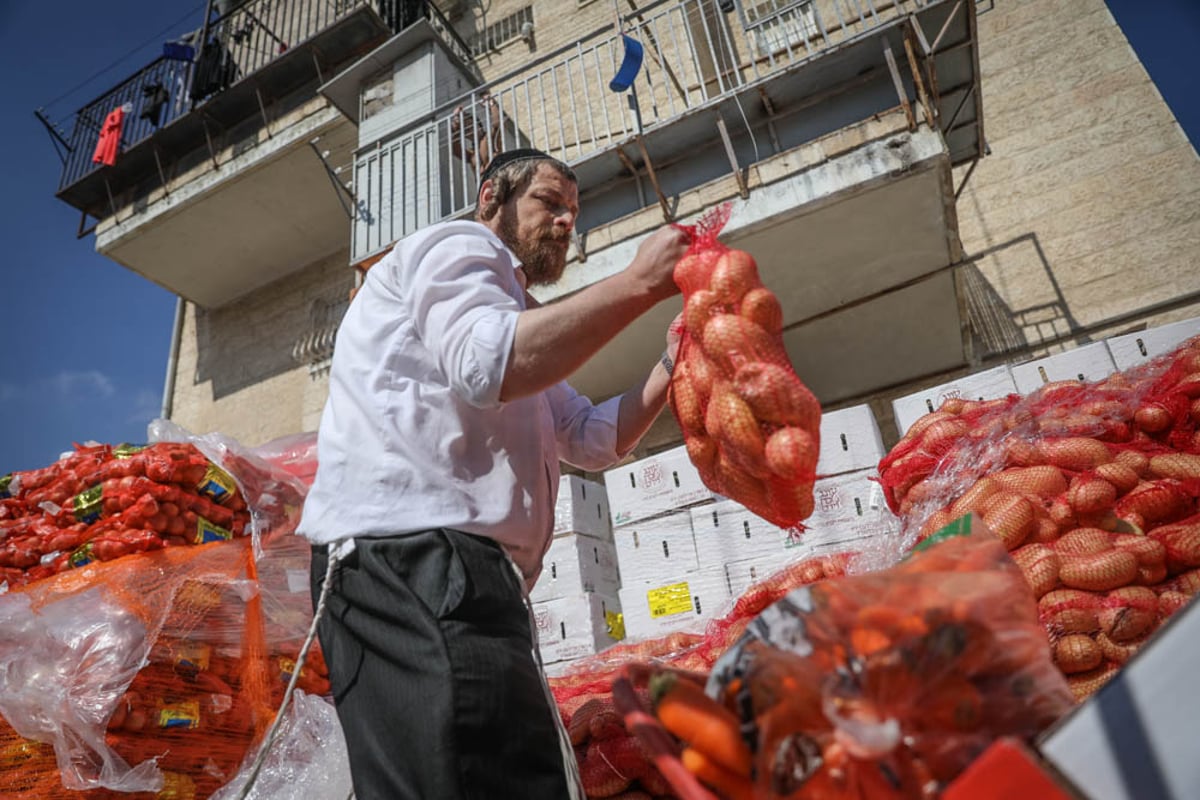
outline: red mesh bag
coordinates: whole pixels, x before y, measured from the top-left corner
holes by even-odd
[[[1051,638],[1056,662],[1080,699],[1095,691],[1147,641],[1160,624],[1193,596],[1200,585],[1200,341],[1194,338],[1163,358],[1093,383],[1070,381],[1048,384],[1030,395],[983,402],[954,399],[917,421],[879,466],[888,505],[902,515],[906,539],[919,541],[963,513],[977,511],[1012,554],[1038,599],[1041,618]]]
[[[684,296],[684,331],[677,365],[671,383],[670,404],[683,433],[689,456],[708,488],[738,502],[765,519],[785,529],[796,527],[813,512],[813,488],[819,451],[820,406],[815,397],[795,374],[781,340],[782,310],[778,299],[760,280],[754,259],[746,252],[726,247],[716,239],[729,217],[731,207],[727,203],[711,211],[695,225],[684,228],[692,238],[689,250],[675,266],[674,277]]]
[[[740,638],[748,623],[764,608],[799,586],[843,574],[850,554],[807,559],[787,567],[749,589],[721,618],[711,621],[703,634],[678,632],[659,638],[617,645],[592,658],[574,664],[570,672],[548,681],[574,745],[587,797],[608,797],[623,791],[642,791],[654,797],[673,796],[668,782],[646,746],[632,738],[615,704],[612,692],[613,683],[630,664],[656,664],[668,668],[706,673],[723,653]]]
[[[60,507],[46,494],[26,516],[4,519],[29,535],[40,562],[31,568],[7,570],[8,591],[0,595],[0,718],[0,796],[15,800],[124,797],[190,800],[209,797],[234,778],[275,717],[288,680],[298,672],[298,687],[311,695],[328,694],[327,672],[318,647],[310,650],[303,664],[296,663],[312,614],[308,583],[309,545],[293,534],[305,492],[298,482],[249,453],[211,435],[139,448],[85,448],[26,482],[24,472],[8,485],[21,498],[71,480],[54,491],[67,498]],[[236,528],[238,535],[210,524],[192,527],[188,536],[173,536],[158,517],[181,519],[197,509]]]
[[[652,665],[632,665],[613,686],[617,705],[682,799],[711,800],[711,790],[724,797],[854,800],[933,798],[999,736],[1033,737],[1071,707],[1071,695],[1061,674],[1054,668],[1033,599],[1020,572],[998,541],[986,533],[948,538],[883,572],[827,580],[793,591],[751,621],[743,637],[718,660],[703,687],[689,674]],[[654,719],[635,689],[648,686]],[[691,775],[683,776],[671,763],[677,758]]]

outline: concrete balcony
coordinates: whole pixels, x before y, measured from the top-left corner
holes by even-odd
[[[630,45],[610,26],[453,100],[358,149],[355,158],[356,214],[351,261],[366,266],[398,240],[429,223],[472,213],[480,169],[491,153],[518,146],[536,146],[571,164],[579,177],[582,209],[574,258],[560,284],[538,295],[545,302],[578,290],[626,266],[642,236],[665,221],[685,221],[722,200],[735,205],[722,241],[755,254],[764,281],[784,302],[786,343],[796,367],[826,404],[963,364],[965,358],[956,290],[950,266],[960,261],[952,167],[975,161],[984,151],[973,3],[937,0],[774,3],[770,15],[723,14],[714,0],[655,2],[623,20],[623,33],[643,48],[643,66],[628,90],[609,89]],[[680,306],[666,302],[617,338],[571,382],[597,399],[624,389],[662,352],[664,328]]]
[[[404,28],[419,22],[447,36],[455,56],[470,61],[469,51],[434,5],[427,2],[410,20],[398,0],[249,0],[207,26],[208,38],[190,60],[163,56],[76,112],[57,197],[81,211],[81,232],[93,218],[99,252],[201,307],[218,307],[348,246],[347,221],[353,209],[330,165],[350,165],[357,133],[316,91],[321,83]],[[115,164],[93,164],[92,156],[105,116],[118,106],[126,109]]]

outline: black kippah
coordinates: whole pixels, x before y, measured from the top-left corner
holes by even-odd
[[[498,154],[489,162],[480,177],[480,184],[492,178],[499,169],[509,164],[522,161],[537,160],[555,160],[550,155],[537,149],[529,148],[518,148],[505,151]]]

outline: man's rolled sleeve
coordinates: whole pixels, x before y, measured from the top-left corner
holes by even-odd
[[[435,357],[450,387],[467,402],[476,407],[485,408],[499,405],[501,389],[516,332],[517,319],[521,308],[510,292],[516,285],[511,259],[500,247],[479,236],[452,236],[435,242],[418,257],[418,265],[409,277],[401,295],[410,303],[415,328],[423,344]]]
[[[579,394],[565,382],[561,382],[547,391],[555,418],[559,455],[560,459],[576,467],[591,471],[603,470],[621,460],[630,451],[620,452],[616,449],[621,396],[611,398],[595,406],[588,398]]]

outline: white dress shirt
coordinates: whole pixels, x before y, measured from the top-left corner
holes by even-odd
[[[444,527],[492,538],[505,548],[532,586],[551,536],[561,460],[590,471],[604,469],[625,455],[615,451],[619,396],[595,406],[563,381],[541,393],[502,403],[499,397],[520,311],[525,309],[525,294],[515,272],[521,263],[490,229],[474,221],[440,223],[406,238],[368,272],[337,333],[328,397],[318,431],[318,470],[303,510],[299,532],[315,543],[351,542],[354,537],[379,537]]]

